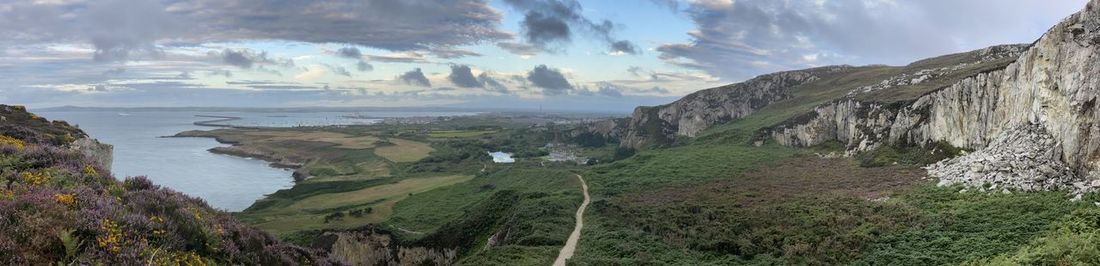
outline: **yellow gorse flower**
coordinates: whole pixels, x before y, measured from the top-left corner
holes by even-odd
[[[1,135],[0,136],[0,146],[13,146],[18,150],[22,150],[26,147],[25,143],[21,140],[12,137]]]
[[[83,173],[87,176],[98,176],[98,173],[94,167],[90,165],[85,165],[83,169]]]
[[[43,173],[38,173],[24,172],[20,174],[22,179],[25,183],[35,186],[46,184],[50,178],[47,174]]]
[[[59,193],[54,195],[55,200],[59,203],[69,206],[73,206],[76,204],[75,195],[71,193],[65,194],[67,193]]]
[[[125,235],[121,228],[113,221],[105,219],[101,224],[101,230],[105,232],[105,234],[96,237],[96,241],[99,247],[104,248],[112,252],[117,253],[121,251]]]

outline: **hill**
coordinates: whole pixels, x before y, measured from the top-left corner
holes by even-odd
[[[110,164],[110,146],[88,139],[84,132],[63,122],[50,121],[27,112],[23,107],[0,105],[0,174],[6,183],[0,189],[0,255],[0,264],[11,265],[78,264],[136,265],[141,264],[176,265],[239,264],[264,265],[325,265],[330,264],[321,253],[312,249],[286,244],[267,234],[242,223],[227,213],[211,208],[203,201],[153,184],[143,177],[129,177],[122,181],[116,180],[105,165]]]
[[[1032,44],[1000,46],[913,62],[906,66],[835,66],[767,74],[736,84],[701,91],[666,105],[637,108],[631,118],[590,124],[583,133],[621,139],[621,146],[638,150],[631,158],[595,166],[586,174],[594,199],[574,264],[581,265],[938,265],[1091,265],[1099,263],[1097,193],[1098,118],[1096,111],[1100,17],[1097,1],[1091,1],[1083,10],[1063,20]]]

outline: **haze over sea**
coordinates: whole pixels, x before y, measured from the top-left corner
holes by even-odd
[[[111,171],[119,178],[144,175],[158,184],[205,200],[213,207],[231,211],[243,210],[265,195],[293,185],[291,170],[273,168],[263,161],[209,153],[208,149],[218,146],[227,146],[207,138],[162,138],[187,130],[209,130],[213,127],[194,126],[193,122],[212,119],[195,115],[241,117],[241,120],[222,122],[235,125],[275,127],[369,124],[380,120],[374,119],[346,118],[347,114],[365,117],[392,117],[462,115],[467,113],[413,112],[364,112],[356,113],[334,112],[295,112],[291,113],[255,112],[143,111],[139,112],[93,111],[42,111],[37,113],[51,120],[64,120],[81,128],[94,138],[114,146],[114,159]]]

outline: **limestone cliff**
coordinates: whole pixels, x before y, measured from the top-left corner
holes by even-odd
[[[998,136],[1021,126],[1036,125],[1053,137],[1059,158],[1079,176],[1100,177],[1100,122],[1100,114],[1096,110],[1096,99],[1100,92],[1100,60],[1096,58],[1100,42],[1100,13],[1094,0],[1082,11],[1067,18],[1051,29],[1013,62],[1003,69],[984,72],[967,78],[913,100],[888,104],[850,97],[818,107],[812,113],[769,130],[772,139],[786,145],[807,146],[835,139],[848,144],[850,152],[865,151],[886,144],[911,144],[922,145],[937,141],[944,141],[954,146],[973,149],[983,148]]]
[[[637,107],[621,136],[622,146],[638,148],[651,144],[658,144],[671,142],[678,136],[694,137],[701,131],[713,125],[727,122],[744,117],[772,103],[791,97],[793,87],[820,79],[824,76],[845,71],[852,68],[847,66],[831,66],[825,67],[768,74],[759,76],[744,82],[698,91],[669,104],[652,107]]]

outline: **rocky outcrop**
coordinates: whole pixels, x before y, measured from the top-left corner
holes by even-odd
[[[606,139],[618,139],[622,137],[625,126],[629,121],[629,119],[608,119],[606,120],[601,120],[589,123],[578,132],[573,132],[572,136],[576,136],[585,132],[601,136]]]
[[[1049,31],[1004,69],[988,71],[963,79],[951,85],[924,95],[914,100],[887,104],[855,99],[851,97],[820,106],[811,113],[772,128],[766,134],[779,143],[795,146],[808,146],[831,140],[837,140],[848,144],[849,152],[866,151],[885,144],[922,145],[940,141],[959,147],[973,149],[985,148],[998,138],[1020,137],[1017,127],[1033,126],[1051,137],[1040,137],[1039,141],[1052,141],[1040,154],[1052,154],[1051,162],[1041,158],[1037,162],[1057,168],[1060,161],[1078,178],[1100,179],[1100,116],[1095,107],[1100,92],[1100,60],[1097,53],[1100,48],[1100,12],[1097,8],[1098,0],[1092,0],[1084,10],[1065,19]],[[990,173],[984,170],[962,172],[957,171],[982,158],[969,157],[955,161],[958,166],[935,167],[949,173],[962,173],[964,177]],[[1014,176],[1040,178],[1027,170],[1016,169],[1011,173],[982,180],[1007,180]],[[1014,151],[1011,144],[1004,147],[990,147],[988,153],[996,154],[1000,151]],[[1037,183],[1024,183],[1021,189],[1048,186]],[[934,174],[945,178],[950,174]]]
[[[759,76],[741,83],[703,90],[690,94],[670,104],[652,107],[637,107],[621,136],[621,145],[625,147],[639,148],[651,144],[658,144],[671,142],[678,136],[694,137],[700,132],[713,125],[724,123],[747,116],[774,102],[790,98],[793,87],[820,79],[825,75],[851,69],[849,66],[831,66],[825,67],[768,74]]]
[[[349,265],[454,265],[458,255],[456,249],[433,249],[422,247],[408,247],[400,245],[389,232],[380,229],[372,225],[356,230],[326,232],[314,242],[313,247],[327,251],[330,259]]]
[[[113,160],[113,145],[102,143],[95,139],[84,137],[86,138],[80,138],[69,145],[70,149],[78,151],[99,164],[108,167],[112,166]]]

